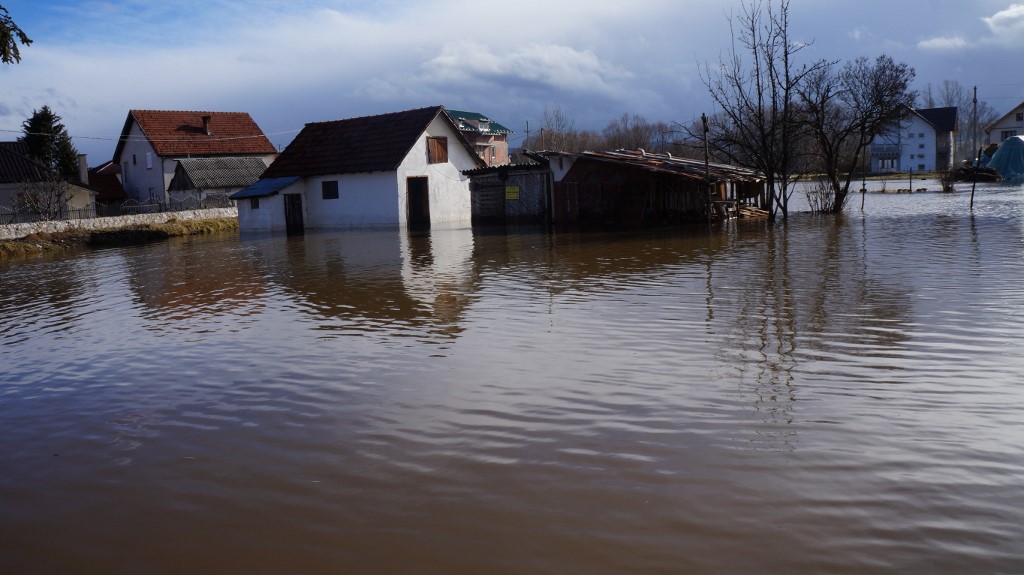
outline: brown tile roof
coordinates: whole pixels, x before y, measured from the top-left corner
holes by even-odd
[[[172,156],[259,155],[276,153],[275,148],[248,113],[239,112],[179,111],[130,110],[114,155],[115,161],[119,159],[133,122],[137,123],[158,156]],[[204,129],[204,117],[209,117],[209,136]]]
[[[448,122],[459,141],[475,159],[476,154],[448,116],[444,114],[442,105],[412,110],[326,122],[308,123],[264,173],[263,178],[373,172],[395,170],[433,120],[440,115]]]
[[[19,183],[43,181],[47,179],[47,171],[43,166],[28,157],[28,146],[23,142],[15,141],[13,142],[0,142],[0,183]]]
[[[125,199],[125,194],[119,177],[120,171],[120,165],[112,162],[107,162],[99,166],[89,170],[89,187],[97,190],[96,201],[120,201]]]

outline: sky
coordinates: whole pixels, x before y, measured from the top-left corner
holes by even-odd
[[[559,110],[579,129],[600,130],[622,114],[638,114],[650,121],[687,124],[713,109],[700,71],[721,61],[731,49],[730,16],[737,16],[745,0],[518,0],[514,2],[482,2],[478,0],[288,0],[0,0],[33,44],[21,47],[21,63],[0,66],[0,140],[16,140],[24,121],[45,104],[62,117],[75,145],[94,166],[110,159],[130,109],[248,112],[279,150],[285,147],[304,124],[439,105],[483,114],[513,130],[512,147],[541,125],[545,110]],[[790,38],[807,45],[797,54],[802,63],[822,58],[843,61],[885,54],[916,69],[916,89],[950,80],[978,90],[978,97],[1003,115],[1024,99],[1024,0],[790,0]]]

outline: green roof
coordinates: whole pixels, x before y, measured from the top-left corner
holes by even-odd
[[[470,112],[447,109],[445,111],[462,132],[477,132],[483,134],[493,135],[498,134],[509,134],[514,133],[510,129],[482,114],[474,112]],[[482,130],[478,127],[481,120],[488,123],[488,128]]]

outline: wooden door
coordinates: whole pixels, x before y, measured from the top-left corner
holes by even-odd
[[[302,234],[304,231],[304,226],[302,204],[302,197],[298,194],[283,194],[286,229],[287,234]]]
[[[409,229],[426,229],[430,227],[429,185],[427,177],[411,177],[407,179],[407,220]]]

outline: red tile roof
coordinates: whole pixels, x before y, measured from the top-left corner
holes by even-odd
[[[458,143],[464,146],[473,158],[477,156],[449,117],[443,113],[442,105],[414,110],[325,122],[308,123],[264,173],[264,178],[374,172],[396,170],[400,164],[432,121],[440,115],[449,123]]]
[[[133,123],[137,123],[158,156],[260,155],[277,153],[274,147],[248,113],[239,112],[130,110],[114,155],[115,161],[119,158]],[[204,116],[209,118],[209,135],[204,129]]]

